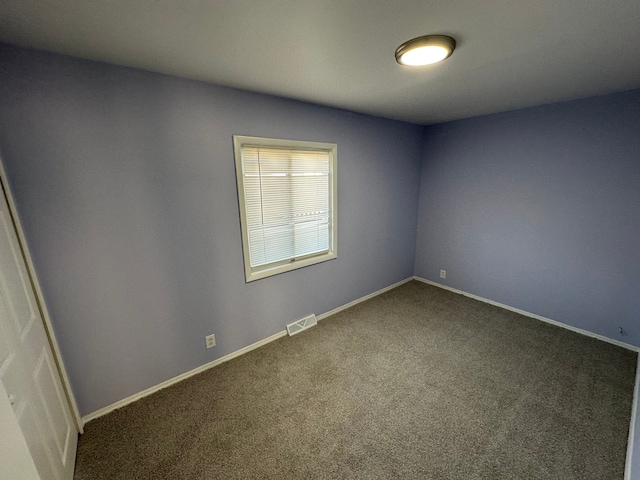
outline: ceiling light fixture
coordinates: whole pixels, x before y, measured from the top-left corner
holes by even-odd
[[[452,53],[456,45],[456,41],[451,37],[443,35],[429,35],[412,39],[399,46],[395,53],[396,61],[400,64],[406,66],[423,66],[439,62],[449,57]]]

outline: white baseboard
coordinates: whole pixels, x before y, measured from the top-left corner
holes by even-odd
[[[551,319],[497,302],[472,294],[444,285],[420,277],[414,276],[413,279],[434,286],[484,302],[516,313],[575,332],[587,336],[636,352],[640,352],[640,348],[630,344],[623,342],[598,334]]]
[[[319,321],[335,314],[341,311],[349,308],[354,306],[359,303],[363,302],[397,287],[414,279],[414,277],[408,277],[408,278],[384,288],[362,297],[355,300],[332,310],[323,314],[317,316],[317,320]]]
[[[138,393],[109,405],[94,412],[82,417],[83,425],[90,421],[107,414],[114,410],[125,406],[136,401],[188,378],[212,368],[248,352],[285,336],[288,332],[284,330],[267,338],[212,361],[194,369],[172,378],[163,382]]]
[[[341,306],[323,314],[317,316],[317,320],[321,320],[397,287],[412,280],[415,280],[450,291],[548,323],[640,353],[640,348],[597,334],[528,312],[450,287],[419,277],[413,276]],[[283,330],[267,338],[173,378],[82,417],[82,425],[89,421],[100,417],[114,410],[125,406],[149,395],[216,366],[287,335],[287,331]],[[633,454],[636,418],[638,414],[638,403],[640,399],[640,355],[636,371],[636,376],[632,410],[627,449],[625,473],[625,480],[631,480],[631,470]]]
[[[636,352],[640,352],[640,348],[633,345],[622,342],[550,319],[506,305],[444,285],[420,277],[414,276],[415,280],[481,301],[496,306],[566,329],[581,334]],[[633,455],[636,419],[638,414],[638,409],[640,382],[640,356],[639,354],[636,370],[636,374],[631,417],[628,438],[625,469],[625,480],[629,480],[633,479],[631,470]],[[640,472],[634,472],[639,479]]]
[[[212,368],[287,335],[287,331],[284,330],[269,337],[201,366],[165,381],[161,383],[102,408],[94,412],[82,417],[82,426],[86,423],[127,405],[188,378]],[[370,294],[362,297],[316,317],[318,321],[326,318],[339,312],[413,280],[413,277],[409,277],[401,281]]]

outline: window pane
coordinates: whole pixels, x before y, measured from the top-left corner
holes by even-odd
[[[239,137],[243,139],[266,141],[269,145],[262,146],[241,144],[239,168],[242,172],[242,183],[239,179],[239,192],[244,198],[243,234],[246,253],[251,269],[271,268],[275,264],[295,263],[302,257],[306,258],[318,254],[331,254],[329,258],[334,258],[335,238],[331,222],[334,185],[332,175],[335,158],[335,144],[313,144],[302,142],[290,142],[294,144],[304,144],[305,148],[289,148],[270,145],[276,142],[269,139],[256,139],[249,137]],[[321,145],[329,148],[310,149],[307,145]],[[240,192],[241,185],[244,191]]]

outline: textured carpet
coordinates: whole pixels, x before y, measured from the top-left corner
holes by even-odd
[[[633,352],[418,282],[413,281],[319,322],[318,326],[293,337],[285,337],[86,424],[79,444],[75,479],[412,479],[595,479],[608,480],[623,479],[636,361]]]

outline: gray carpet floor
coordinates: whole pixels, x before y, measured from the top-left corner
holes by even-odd
[[[323,320],[316,326],[293,337],[285,337],[88,423],[79,443],[75,479],[471,479],[502,479],[623,480],[637,354],[632,352],[419,282],[413,281]]]

